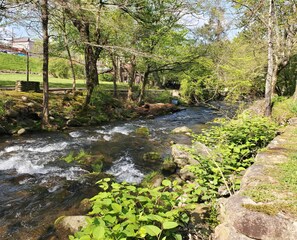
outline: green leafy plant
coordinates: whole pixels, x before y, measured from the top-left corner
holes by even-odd
[[[202,200],[209,200],[217,196],[219,187],[223,185],[230,194],[239,188],[240,181],[238,174],[244,170],[252,164],[255,156],[260,149],[264,147],[275,137],[276,131],[276,124],[267,118],[259,117],[252,117],[249,113],[245,113],[232,120],[222,119],[216,121],[218,125],[206,130],[200,135],[194,135],[194,141],[198,141],[203,143],[214,150],[213,151],[210,157],[192,156],[200,163],[191,167],[191,171],[195,174],[197,183],[205,190],[203,193]]]
[[[192,207],[190,203],[194,200],[189,197],[187,199],[180,197],[182,192],[184,193],[183,188],[176,182],[172,182],[168,180],[163,180],[162,186],[155,188],[138,187],[124,183],[114,183],[108,178],[98,181],[99,186],[103,191],[91,199],[94,205],[90,215],[93,217],[88,226],[81,231],[76,233],[75,236],[70,236],[70,240],[87,239],[154,239],[172,239],[181,240],[183,236],[179,233],[179,229],[189,222],[189,218],[186,211]]]

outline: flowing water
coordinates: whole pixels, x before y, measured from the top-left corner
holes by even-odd
[[[23,136],[16,138],[0,138],[0,239],[35,239],[46,232],[49,225],[59,216],[65,214],[77,213],[77,206],[80,201],[97,193],[94,179],[90,178],[87,170],[76,164],[69,164],[61,159],[71,152],[78,152],[82,149],[93,155],[102,154],[105,159],[104,172],[114,175],[118,181],[125,181],[138,184],[146,174],[161,167],[161,163],[143,161],[143,155],[148,152],[160,152],[163,157],[170,154],[170,141],[181,143],[189,143],[190,139],[186,136],[169,134],[175,127],[187,126],[198,133],[205,124],[216,116],[215,111],[201,107],[194,107],[173,114],[146,120],[139,120],[112,124],[91,128],[81,128],[62,133],[41,133]],[[143,126],[147,127],[150,133],[149,138],[135,134],[136,129]]]

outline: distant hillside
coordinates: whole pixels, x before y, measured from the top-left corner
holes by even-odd
[[[26,71],[26,56],[20,56],[3,53],[0,53],[0,71],[6,70],[11,71]],[[31,72],[40,73],[41,73],[42,69],[42,60],[39,58],[34,57],[30,57],[30,68]]]

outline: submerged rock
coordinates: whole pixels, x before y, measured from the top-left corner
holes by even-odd
[[[135,133],[143,136],[149,136],[150,133],[148,128],[143,126],[138,128],[135,130]]]
[[[149,153],[145,153],[143,157],[143,160],[146,161],[152,162],[161,161],[161,157],[160,153],[156,152],[147,152]]]
[[[181,126],[183,127],[178,127],[172,130],[172,133],[176,134],[183,133],[188,134],[192,133],[192,130],[189,128],[185,126]]]

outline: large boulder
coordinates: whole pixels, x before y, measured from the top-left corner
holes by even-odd
[[[173,159],[173,160],[177,165],[180,169],[187,165],[194,165],[198,164],[198,162],[194,157],[194,156],[207,157],[211,157],[212,155],[212,150],[203,144],[199,142],[195,142],[193,145],[177,144],[172,145],[171,148],[171,152]]]
[[[239,193],[232,196],[228,199],[221,210],[222,224],[216,228],[213,240],[250,240],[254,239],[269,240],[292,240],[296,239],[297,235],[297,221],[292,220],[281,214],[275,215],[269,215],[265,213],[250,210],[244,206],[248,205],[253,206],[260,205],[251,200],[250,198],[243,196]]]
[[[87,216],[62,216],[55,221],[55,227],[57,236],[59,240],[63,240],[68,239],[68,236],[71,235],[80,230],[88,224],[87,220],[91,218]]]
[[[198,163],[192,156],[190,152],[191,152],[191,146],[183,144],[175,144],[171,146],[171,155],[172,153],[173,160],[177,165],[180,168],[182,168],[187,165],[194,165]]]

